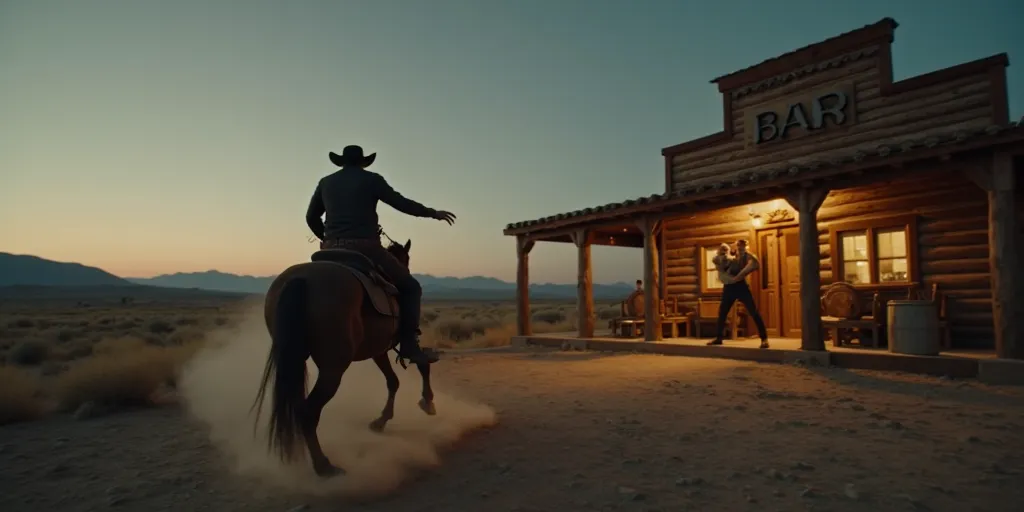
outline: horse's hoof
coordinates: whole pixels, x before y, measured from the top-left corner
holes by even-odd
[[[331,464],[329,462],[324,465],[314,467],[316,474],[322,478],[329,478],[337,476],[342,476],[346,473],[344,470]]]
[[[436,415],[436,410],[433,402],[431,401],[429,402],[424,399],[421,399],[418,404],[419,406],[426,414],[431,416]]]
[[[369,428],[374,432],[379,433],[383,431],[388,421],[383,419],[377,419],[369,424]]]

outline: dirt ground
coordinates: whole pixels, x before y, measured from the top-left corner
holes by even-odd
[[[971,381],[694,358],[509,349],[447,356],[434,370],[435,389],[497,415],[494,426],[438,436],[438,461],[424,454],[420,466],[382,495],[301,491],[285,479],[277,486],[264,473],[242,470],[234,452],[205,425],[176,404],[79,421],[67,416],[0,428],[0,511],[170,510],[211,511],[502,511],[859,510],[1018,511],[1024,495],[1024,389],[992,387]],[[453,398],[438,399],[439,416],[430,419],[415,408],[420,379],[413,369],[399,372],[403,382],[396,419],[382,435],[367,433],[354,442],[372,460],[375,440],[408,436],[413,423],[448,422],[445,407],[467,409]],[[357,386],[343,384],[338,397],[358,395],[384,385],[379,374]],[[320,426],[326,449],[342,466],[357,459],[331,447],[331,425]],[[383,401],[345,421],[365,426]],[[288,468],[291,478],[314,479],[307,465]],[[403,445],[381,445],[381,449],[400,450]]]

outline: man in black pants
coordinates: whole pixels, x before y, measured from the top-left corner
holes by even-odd
[[[747,251],[747,240],[741,239],[736,242],[736,257],[729,263],[727,275],[723,281],[723,292],[717,322],[715,339],[709,342],[708,345],[721,345],[723,332],[728,314],[737,299],[742,303],[754,320],[761,340],[760,348],[764,349],[769,347],[765,325],[756,307],[750,288],[745,280],[746,276],[760,268],[758,259]]]

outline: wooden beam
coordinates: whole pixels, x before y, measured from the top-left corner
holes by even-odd
[[[1024,359],[1024,331],[1019,320],[1024,317],[1024,274],[1020,269],[1020,244],[1015,197],[1015,187],[1014,162],[1011,154],[996,154],[988,164],[973,166],[964,173],[988,194],[989,259],[996,355],[1000,358]]]
[[[573,232],[572,238],[578,252],[577,306],[578,324],[578,338],[590,338],[594,336],[595,325],[593,291],[591,248],[591,233],[584,229]]]
[[[528,237],[521,235],[516,238],[517,246],[517,279],[516,283],[517,311],[517,333],[521,336],[528,336],[532,334],[532,328],[530,312],[529,291],[529,254],[534,246],[535,242]]]
[[[805,187],[786,195],[786,200],[798,212],[799,222],[799,241],[800,253],[799,257],[801,316],[801,349],[806,350],[825,351],[821,318],[820,293],[820,252],[818,240],[817,212],[830,191],[825,187],[809,188]]]
[[[645,217],[637,221],[637,225],[643,234],[644,240],[644,285],[645,307],[645,341],[657,341],[662,339],[662,331],[659,310],[659,302],[657,236],[662,222],[654,217]]]

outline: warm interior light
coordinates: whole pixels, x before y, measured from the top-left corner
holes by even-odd
[[[623,228],[623,232],[628,232],[628,228]]]
[[[751,221],[754,228],[761,228],[763,225],[763,220],[761,216],[756,214],[751,217]]]

